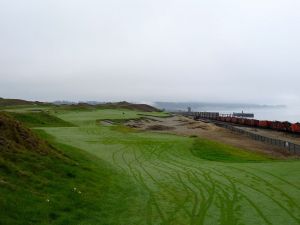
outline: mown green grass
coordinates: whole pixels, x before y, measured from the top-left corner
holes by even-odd
[[[77,186],[81,189],[96,196],[88,198],[80,206],[79,212],[74,209],[69,212],[63,213],[63,209],[66,205],[70,207],[72,198],[63,197],[75,183],[66,184],[66,179],[59,179],[55,176],[50,179],[48,184],[63,190],[60,197],[61,201],[56,201],[58,208],[51,208],[47,214],[35,215],[38,219],[46,217],[45,224],[50,223],[47,216],[52,211],[60,216],[52,224],[114,224],[118,225],[127,224],[170,224],[174,225],[189,224],[211,224],[234,225],[243,224],[250,225],[255,224],[296,225],[300,224],[300,162],[296,160],[292,161],[273,160],[268,157],[212,141],[166,134],[146,132],[137,132],[122,126],[105,126],[95,121],[104,120],[137,119],[140,112],[119,110],[93,110],[91,111],[62,111],[55,114],[61,119],[76,125],[75,127],[48,127],[38,128],[47,134],[44,138],[49,140],[53,143],[61,143],[57,147],[71,159],[75,157],[77,164],[71,169],[59,169],[59,171],[69,171],[77,176],[69,179],[76,179]],[[48,195],[57,193],[53,189],[48,190]],[[150,115],[166,116],[158,112]],[[64,217],[70,219],[66,222],[62,221]],[[80,198],[76,204],[82,203]],[[29,215],[34,213],[30,210]]]
[[[136,208],[137,213],[142,209],[146,212],[146,216],[141,218],[141,224],[259,224],[298,224],[300,220],[299,208],[300,200],[300,183],[296,178],[300,177],[298,161],[289,161],[285,162],[273,160],[266,156],[246,151],[211,141],[157,133],[133,132],[129,129],[111,126],[103,126],[94,120],[109,119],[107,120],[136,118],[138,115],[134,112],[128,112],[124,116],[120,110],[105,110],[86,113],[76,113],[70,112],[58,116],[78,125],[76,128],[45,128],[46,132],[50,133],[56,137],[57,141],[77,146],[91,154],[106,161],[116,168],[132,177],[138,186],[145,190],[148,194],[146,208]]]
[[[273,157],[265,155],[256,153],[258,152],[253,152],[241,149],[224,144],[214,141],[203,139],[196,138],[193,145],[191,151],[194,155],[203,159],[211,161],[228,162],[256,162],[267,161],[271,159]]]
[[[17,112],[37,112],[46,111],[50,109],[54,109],[56,108],[50,105],[40,105],[36,106],[20,105],[18,106],[0,106],[0,111]]]

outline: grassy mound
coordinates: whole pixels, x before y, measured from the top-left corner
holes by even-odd
[[[33,151],[41,153],[49,153],[49,146],[47,146],[45,142],[40,139],[33,133],[21,123],[10,116],[4,113],[0,113],[0,143],[1,143],[0,147],[2,155],[5,151],[14,152],[12,151],[28,150]]]
[[[200,139],[196,138],[192,146],[191,150],[192,154],[203,159],[211,161],[228,162],[256,162],[270,160],[270,158],[269,157],[265,155],[261,155],[257,153],[237,148],[224,144],[217,142],[204,139]]]
[[[70,123],[63,120],[57,117],[44,112],[33,112],[15,113],[11,112],[10,114],[16,119],[26,124],[27,126],[32,127],[66,127],[75,126]]]

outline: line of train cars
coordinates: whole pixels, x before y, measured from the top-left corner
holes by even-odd
[[[221,115],[217,112],[196,112],[194,116],[195,119],[203,118],[207,119],[211,119],[219,121],[225,122],[242,125],[254,127],[265,128],[279,131],[283,131],[288,132],[300,134],[300,123],[296,123],[284,122],[277,121],[259,120],[240,117],[236,117],[231,115]]]

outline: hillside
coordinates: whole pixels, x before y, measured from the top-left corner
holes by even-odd
[[[111,103],[107,103],[103,105],[102,106],[106,108],[117,109],[125,109],[141,111],[148,112],[156,112],[160,111],[160,110],[152,106],[145,104],[137,104],[131,103],[124,101],[123,102]]]
[[[28,101],[20,99],[10,99],[0,98],[0,107],[13,106],[21,106],[38,105],[45,104],[47,103],[43,103],[38,101]]]
[[[105,103],[91,104],[88,102],[73,103],[59,104],[55,104],[43,102],[35,101],[30,101],[19,99],[10,99],[0,98],[0,107],[16,107],[37,106],[50,106],[58,109],[77,110],[82,110],[103,109],[122,109],[135,110],[145,112],[157,112],[162,111],[152,106],[146,104],[142,104],[130,103],[125,101],[119,102],[111,102]]]
[[[86,103],[82,103],[67,105],[63,105],[62,107],[69,110],[84,110],[103,109],[121,109],[134,110],[144,112],[159,112],[160,110],[152,106],[145,104],[139,104],[131,103],[124,101],[123,102],[119,102],[103,103],[94,105]]]

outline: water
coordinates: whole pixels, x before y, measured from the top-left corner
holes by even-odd
[[[194,102],[155,102],[154,106],[161,109],[165,109],[168,111],[187,111],[187,107],[191,107],[192,111],[199,112],[219,112],[225,114],[231,114],[234,112],[240,112],[244,111],[246,113],[254,113],[255,119],[263,120],[267,120],[274,121],[274,120],[281,121],[288,121],[293,123],[300,122],[300,105],[294,106],[296,105],[288,106],[267,106],[255,104],[243,104],[221,103]]]
[[[300,107],[291,107],[287,106],[285,107],[275,107],[255,108],[249,108],[245,107],[241,108],[231,108],[230,110],[222,108],[205,108],[205,110],[204,110],[200,108],[192,110],[195,111],[211,111],[218,112],[226,114],[231,114],[234,112],[240,112],[244,111],[246,113],[254,113],[254,115],[255,119],[264,120],[269,120],[274,121],[272,120],[283,121],[287,121],[295,123],[296,122],[300,122]]]

